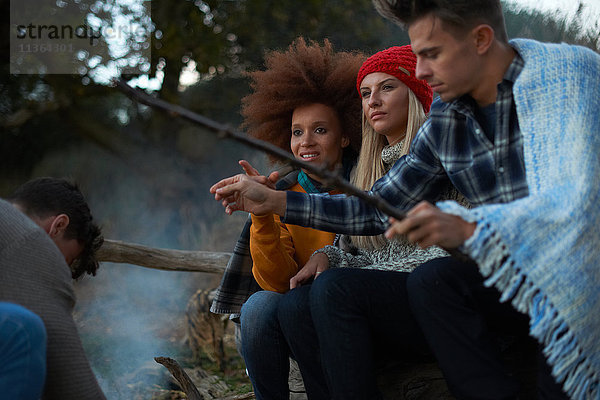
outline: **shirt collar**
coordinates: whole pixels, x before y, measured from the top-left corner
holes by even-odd
[[[521,56],[515,51],[515,56],[512,61],[505,73],[502,79],[510,82],[514,83],[522,71],[524,67],[524,62]]]

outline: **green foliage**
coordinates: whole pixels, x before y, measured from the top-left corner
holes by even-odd
[[[407,37],[400,30],[379,17],[368,0],[353,1],[349,0],[331,0],[326,2],[321,0],[311,0],[300,3],[294,0],[285,0],[281,1],[245,1],[235,2],[225,1],[215,2],[217,7],[223,11],[220,15],[229,28],[237,37],[237,42],[241,47],[240,58],[250,65],[261,65],[265,49],[280,49],[286,47],[298,36],[320,41],[324,38],[329,38],[338,49],[373,51],[387,45],[391,36],[397,40],[401,36]]]
[[[356,49],[370,53],[394,44],[409,43],[406,33],[379,17],[368,0],[310,0],[302,3],[292,0],[238,0],[183,0],[175,2],[151,1],[151,17],[155,27],[152,43],[151,77],[160,71],[164,74],[163,83],[157,95],[169,101],[181,104],[203,114],[234,126],[240,124],[239,101],[249,90],[241,74],[244,70],[261,68],[265,50],[285,48],[297,36],[318,40],[329,38],[338,49]],[[45,154],[73,145],[91,142],[124,157],[141,143],[180,152],[176,144],[185,142],[178,133],[189,136],[187,125],[129,102],[111,88],[91,83],[82,84],[82,77],[74,76],[48,75],[44,77],[21,75],[17,76],[4,73],[0,79],[0,118],[1,134],[0,156],[4,161],[0,167],[0,174],[9,181],[18,181],[28,177]],[[596,48],[593,34],[582,35],[577,21],[570,23],[551,14],[519,10],[506,6],[507,27],[510,37],[524,36],[546,41],[563,41],[579,43]],[[203,75],[197,84],[182,91],[178,84],[182,68],[191,61],[195,62],[197,71]],[[184,160],[193,153],[191,160],[197,162],[199,153],[183,151]],[[0,41],[3,49],[8,49],[8,35],[3,35]],[[110,19],[101,9],[95,13],[99,18]],[[80,4],[90,7],[96,1],[80,0]],[[4,0],[2,4],[5,10],[9,1]],[[234,150],[239,156],[244,150]]]
[[[599,51],[600,42],[599,37],[600,31],[596,24],[596,31],[585,30],[582,25],[582,13],[584,9],[580,4],[579,9],[573,20],[567,20],[566,16],[556,12],[546,13],[535,10],[528,10],[514,6],[505,5],[504,8],[507,32],[510,38],[514,38],[521,37],[534,39],[545,42],[551,42],[558,43],[563,42],[581,45]]]

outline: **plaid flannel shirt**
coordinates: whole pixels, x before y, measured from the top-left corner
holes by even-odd
[[[475,207],[485,204],[509,202],[528,195],[524,164],[522,136],[519,127],[512,91],[513,84],[523,69],[524,62],[517,53],[498,86],[495,131],[490,141],[476,118],[477,106],[471,96],[465,95],[449,103],[434,102],[429,118],[421,128],[414,140],[409,154],[399,159],[389,172],[374,184],[370,193],[380,196],[396,208],[407,210],[423,199],[434,203],[452,185]],[[288,191],[286,212],[282,222],[311,227],[322,230],[354,235],[382,234],[388,224],[388,217],[375,208],[352,196],[338,195],[333,196],[318,194],[308,195]]]

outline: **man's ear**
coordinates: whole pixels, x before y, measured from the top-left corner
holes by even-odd
[[[70,221],[69,217],[65,214],[60,214],[53,217],[49,226],[48,233],[51,238],[62,235],[65,231],[68,226]]]
[[[475,27],[472,31],[472,36],[476,49],[478,55],[482,55],[486,53],[489,49],[495,39],[495,33],[493,29],[490,25],[482,24]]]

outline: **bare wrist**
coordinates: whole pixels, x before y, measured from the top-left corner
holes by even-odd
[[[282,217],[284,216],[286,211],[287,197],[286,191],[273,191],[269,197],[271,205],[270,207],[272,212]]]
[[[472,222],[470,223],[466,223],[464,231],[464,235],[465,234],[463,243],[471,237],[474,233],[477,226],[477,224],[476,222]]]

